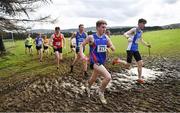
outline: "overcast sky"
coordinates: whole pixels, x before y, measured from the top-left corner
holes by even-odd
[[[139,18],[143,18],[147,19],[148,23],[146,24],[149,26],[159,25],[163,25],[175,23],[179,23],[180,21],[180,0],[53,0],[53,3],[42,7],[38,9],[38,10],[33,16],[39,16],[51,15],[53,19],[58,17],[58,23],[54,24],[46,24],[48,23],[40,24],[36,24],[32,27],[35,29],[54,29],[55,26],[60,26],[62,30],[63,29],[73,28],[77,28],[80,23],[84,24],[86,28],[87,27],[95,26],[95,22],[100,19],[104,19],[108,22],[108,26],[133,26],[137,25],[137,21]]]

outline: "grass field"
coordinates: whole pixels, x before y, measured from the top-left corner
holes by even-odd
[[[32,73],[38,74],[44,72],[42,73],[46,74],[47,69],[50,70],[54,68],[54,64],[48,64],[48,60],[47,60],[45,64],[41,65],[38,61],[38,56],[37,58],[35,47],[33,47],[33,57],[25,54],[24,49],[24,41],[17,41],[15,42],[15,46],[14,48],[10,48],[6,51],[8,51],[7,55],[1,57],[0,60],[0,77],[5,77],[11,75],[15,73],[23,72]],[[151,51],[151,55],[157,56],[155,55],[168,56],[180,56],[180,29],[176,29],[174,30],[166,30],[149,32],[145,32],[143,35],[145,41],[149,42],[152,46]],[[120,56],[118,55],[125,57],[127,45],[127,39],[122,36],[112,36],[112,41],[116,48],[116,50],[113,54],[115,55],[113,56]],[[139,48],[142,55],[148,55],[148,48],[143,46],[142,44],[139,44]],[[62,52],[64,53],[68,53],[66,52],[70,51],[68,38],[66,42],[67,42],[66,49]],[[54,60],[54,55],[53,55],[48,59]],[[65,57],[69,56],[67,57],[73,56],[72,52]],[[87,47],[86,54],[88,54],[87,50],[89,49]],[[7,44],[9,43],[5,43],[5,45]]]

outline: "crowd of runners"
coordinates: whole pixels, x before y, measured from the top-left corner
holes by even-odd
[[[71,52],[74,52],[74,60],[73,60],[71,65],[70,66],[70,72],[73,73],[75,64],[78,60],[82,63],[83,67],[83,79],[86,80],[86,91],[89,98],[90,94],[90,92],[92,84],[99,78],[97,77],[102,77],[103,79],[100,86],[97,90],[96,92],[98,95],[100,99],[103,104],[107,104],[107,102],[104,96],[104,92],[106,88],[106,87],[111,80],[111,75],[108,71],[104,65],[107,60],[107,56],[112,52],[109,51],[115,51],[115,47],[112,42],[110,36],[110,31],[106,29],[107,25],[106,21],[102,20],[100,20],[96,22],[96,33],[92,34],[93,35],[88,35],[85,31],[84,25],[82,24],[79,25],[79,31],[73,33],[71,37],[70,38],[70,46]],[[46,35],[38,34],[34,41],[29,34],[28,37],[25,41],[25,53],[29,52],[30,55],[32,55],[32,45],[35,44],[36,46],[37,53],[39,56],[39,61],[42,62],[43,55],[44,54],[47,58],[49,53],[49,49],[53,48],[56,60],[56,66],[58,70],[61,64],[60,64],[63,59],[63,53],[62,55],[63,50],[66,46],[66,41],[64,36],[60,31],[60,27],[55,27],[55,31],[53,35],[48,39]],[[144,81],[142,77],[142,72],[143,62],[140,54],[138,48],[138,42],[140,42],[144,45],[150,48],[152,46],[151,45],[143,40],[142,35],[142,31],[144,28],[146,23],[147,23],[145,19],[139,19],[138,22],[138,26],[133,28],[128,31],[124,33],[124,37],[127,38],[128,44],[127,51],[126,49],[127,55],[127,60],[125,61],[119,58],[115,58],[112,62],[113,65],[123,64],[126,69],[130,69],[131,67],[132,60],[133,56],[135,58],[138,69],[138,75],[137,82],[142,84]],[[91,76],[89,77],[87,73],[87,70],[88,64],[93,71]],[[89,45],[89,56],[86,56],[84,53],[87,45]]]

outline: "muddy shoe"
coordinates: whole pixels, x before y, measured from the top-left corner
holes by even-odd
[[[140,84],[144,84],[146,82],[142,79],[138,79],[137,82]]]
[[[99,91],[99,90],[100,89],[96,90],[96,94],[97,93],[102,104],[107,104],[107,102],[104,96],[104,92]]]
[[[70,68],[70,73],[74,72],[73,71],[73,65],[71,65]]]
[[[120,59],[116,58],[118,59],[114,59],[112,63],[112,65],[118,64],[119,63],[118,60]]]
[[[89,78],[88,74],[85,70],[84,75],[83,79],[85,80],[88,80]]]

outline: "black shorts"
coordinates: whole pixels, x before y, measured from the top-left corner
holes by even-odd
[[[75,48],[75,46],[71,45],[70,48]]]
[[[140,51],[127,51],[127,61],[128,63],[132,63],[132,59],[133,55],[136,61],[137,62],[141,60],[142,60],[141,56],[139,52]]]
[[[48,46],[43,46],[44,50],[47,50],[48,48]]]
[[[42,49],[42,46],[36,46],[37,51],[38,50]]]
[[[29,48],[29,49],[33,46],[31,45],[25,45],[25,48]]]
[[[54,52],[59,51],[57,52],[62,53],[62,46],[61,48],[60,48],[55,49],[54,47]]]
[[[79,53],[80,51],[80,47],[76,47],[76,53]],[[85,51],[85,47],[83,47],[83,53]]]

